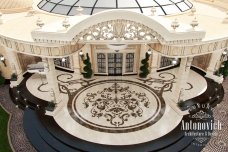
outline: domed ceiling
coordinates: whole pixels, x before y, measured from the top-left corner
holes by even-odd
[[[0,9],[4,10],[5,9],[16,9],[27,8],[32,6],[32,0],[0,0]]]
[[[177,14],[188,10],[192,8],[193,4],[187,0],[42,0],[38,5],[38,7],[42,10],[53,13],[65,15],[69,15],[69,16],[77,14],[76,8],[80,5],[83,9],[83,14],[87,14],[91,15],[98,12],[110,9],[125,9],[143,13],[146,14],[150,14],[151,9],[153,6],[156,7],[156,14],[159,15],[164,15]]]

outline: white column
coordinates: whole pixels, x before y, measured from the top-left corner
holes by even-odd
[[[148,50],[149,49],[147,45],[141,45],[140,54],[140,62],[141,64],[141,60],[145,58],[145,55]]]
[[[189,58],[182,58],[181,61],[180,66],[177,73],[176,78],[177,76],[177,80],[175,89],[174,94],[176,98],[176,102],[178,102],[180,98],[184,100],[183,97],[184,91],[184,87],[185,87],[188,80],[188,78],[190,70],[191,65],[193,58],[191,57],[187,57]]]
[[[207,72],[206,77],[210,78],[219,83],[222,83],[223,81],[223,76],[217,76],[213,74],[217,71],[215,70],[218,70],[219,69],[221,62],[220,60],[222,55],[223,50],[220,50],[222,51],[212,53],[211,56],[210,62],[208,68],[207,67]]]
[[[156,73],[157,70],[159,65],[158,64],[159,58],[159,54],[158,53],[153,51],[152,56],[151,69],[150,74]]]
[[[220,60],[222,53],[222,51],[218,51],[220,52],[215,52],[211,54],[211,57],[208,68],[207,69],[207,75],[214,75],[214,73],[218,68],[220,64]]]
[[[7,58],[10,64],[10,68],[12,69],[12,73],[15,73],[17,76],[17,81],[11,81],[10,87],[13,88],[11,87],[15,87],[20,84],[20,83],[23,79],[23,73],[20,62],[19,61],[17,54],[17,52],[14,52],[12,49],[6,48]]]
[[[73,67],[74,73],[77,77],[79,77],[77,76],[82,77],[81,71],[80,68],[80,59],[79,52],[75,52],[77,53],[73,54]]]
[[[61,99],[60,98],[60,93],[58,83],[57,76],[55,68],[54,59],[52,58],[42,58],[43,63],[44,61],[44,65],[46,76],[46,78],[48,83],[49,91],[52,97],[52,99],[53,101],[58,103]]]

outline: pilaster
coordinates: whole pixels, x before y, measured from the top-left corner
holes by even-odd
[[[82,78],[83,77],[81,73],[80,63],[80,59],[79,52],[75,52],[77,53],[74,53],[72,59],[73,57],[73,66],[74,74],[76,78]]]
[[[214,75],[215,72],[218,68],[220,64],[220,60],[222,53],[222,49],[221,51],[212,53],[209,65],[207,69],[207,75]]]
[[[152,56],[151,67],[150,74],[153,75],[151,74],[156,73],[157,70],[159,65],[158,64],[159,58],[159,54],[154,51],[153,50]]]
[[[14,72],[17,76],[17,80],[15,81],[11,81],[10,86],[11,88],[15,87],[19,85],[23,79],[23,73],[20,62],[19,61],[18,56],[16,51],[15,53],[12,49],[6,48],[5,47],[7,55],[7,56],[10,66],[11,69],[13,74]]]
[[[222,51],[221,49],[221,51],[212,53],[209,65],[207,69],[207,72],[206,77],[207,77],[214,80],[215,81],[219,83],[222,83],[223,81],[223,76],[219,76],[215,75],[215,73],[219,68],[222,61],[220,61],[222,54],[223,49]]]

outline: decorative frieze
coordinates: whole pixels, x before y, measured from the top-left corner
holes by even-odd
[[[164,41],[163,37],[159,34],[153,30],[142,24],[127,20],[110,20],[112,21],[108,21],[97,24],[92,26],[87,29],[84,30],[74,37],[73,41],[78,42],[83,41],[102,40],[114,40],[118,41],[127,40],[142,40],[149,41],[153,39],[157,39],[160,41]]]
[[[106,41],[111,42],[109,41],[116,42],[120,42],[122,43],[127,41],[127,42],[131,41],[137,43],[141,42],[142,44],[145,43],[150,43],[158,40],[161,44],[165,44],[169,45],[174,44],[183,44],[196,43],[201,41],[202,39],[201,38],[182,40],[168,41],[160,34],[156,31],[148,27],[143,24],[133,21],[121,19],[117,20],[112,20],[103,22],[93,25],[86,29],[85,29],[74,37],[71,43],[75,43],[82,42],[80,43],[89,42],[102,41],[105,43]]]
[[[6,47],[9,48],[13,49],[21,53],[34,55],[37,56],[43,56],[50,57],[48,56],[56,57],[69,55],[77,51],[83,47],[85,45],[79,43],[72,45],[69,44],[65,45],[58,45],[60,44],[53,45],[52,43],[52,47],[50,44],[42,44],[32,43],[20,42],[16,40],[0,37],[0,44],[1,44]]]
[[[181,45],[163,45],[159,43],[149,45],[150,47],[164,55],[169,56],[180,56],[178,57],[193,55],[199,55],[212,53],[219,50],[223,49],[228,48],[228,39],[224,40],[210,42],[206,42],[202,44]]]

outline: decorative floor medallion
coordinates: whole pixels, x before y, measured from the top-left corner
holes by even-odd
[[[142,83],[125,80],[105,80],[91,83],[87,86],[78,89],[75,93],[74,99],[69,101],[68,106],[68,110],[72,118],[82,125],[86,127],[97,131],[113,133],[123,133],[135,131],[143,129],[152,125],[158,121],[163,115],[165,110],[165,103],[163,99],[161,94],[146,85],[142,84]]]

